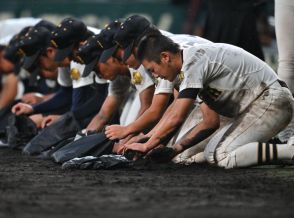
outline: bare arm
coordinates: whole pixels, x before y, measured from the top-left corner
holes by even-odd
[[[86,130],[89,131],[97,131],[102,130],[102,129],[111,119],[114,114],[117,110],[121,102],[121,100],[115,96],[108,96],[105,100],[100,110],[96,116],[92,119],[90,123],[87,127]]]
[[[116,125],[112,125],[107,127],[106,130],[107,137],[111,139],[121,139],[126,137],[129,135],[138,133],[144,130],[144,129],[152,127],[154,124],[158,122],[165,110],[169,100],[170,95],[168,94],[158,94],[153,97],[151,105],[144,113],[133,122],[126,126]]]
[[[168,147],[165,147],[161,145],[151,151],[148,155],[153,161],[160,162],[167,162],[171,160],[178,154],[191,147],[197,144],[205,139],[215,132],[219,127],[220,123],[220,119],[218,114],[212,110],[204,103],[199,106],[203,116],[203,120],[183,136],[180,141],[175,144],[172,148]]]
[[[156,128],[151,137],[145,144],[135,143],[126,145],[127,149],[137,150],[142,152],[146,152],[154,148],[159,145],[161,141],[167,137],[170,134],[177,130],[181,125],[184,121],[188,114],[190,110],[190,108],[193,104],[194,103],[194,99],[186,98],[179,98],[175,101],[174,105],[165,120],[161,123],[160,128]]]
[[[154,85],[152,86],[151,86],[142,91],[139,96],[141,105],[138,115],[139,118],[150,106],[151,105],[154,92],[154,87],[155,89]]]
[[[17,94],[17,90],[18,80],[17,76],[16,76],[12,73],[8,75],[7,76],[5,80],[5,84],[4,82],[0,97],[0,108],[2,108],[12,103],[15,98]]]
[[[220,119],[218,114],[207,106],[204,102],[200,105],[200,109],[202,113],[203,117],[202,121],[182,137],[182,138],[178,143],[174,145],[175,150],[179,153],[197,144],[202,141],[208,137],[218,129],[220,124]]]

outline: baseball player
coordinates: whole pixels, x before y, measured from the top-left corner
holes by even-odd
[[[229,168],[244,167],[260,164],[272,163],[277,160],[284,159],[292,159],[294,154],[293,137],[289,140],[288,144],[281,145],[262,143],[267,141],[288,125],[293,115],[293,98],[289,90],[283,82],[279,80],[274,71],[264,62],[242,49],[231,45],[218,43],[197,45],[181,50],[178,45],[168,38],[162,35],[148,36],[140,43],[137,56],[147,70],[157,76],[172,81],[182,73],[183,79],[179,91],[179,95],[171,112],[162,124],[145,144],[135,143],[125,146],[130,149],[146,152],[158,146],[168,135],[173,133],[179,126],[197,95],[208,105],[207,109],[214,112],[214,116],[196,126],[171,148],[158,148],[153,150],[150,155],[154,159],[166,161],[171,159],[177,154],[208,137],[219,127],[219,114],[234,118],[231,124],[224,127],[211,139],[204,152],[206,160],[210,163],[214,163],[221,167]]]

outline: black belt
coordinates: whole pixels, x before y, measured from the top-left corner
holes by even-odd
[[[288,88],[287,84],[283,81],[282,80],[278,80],[278,82],[281,86],[282,87]]]

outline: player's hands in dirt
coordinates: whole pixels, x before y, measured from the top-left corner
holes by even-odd
[[[36,93],[26,93],[28,94],[24,94],[21,99],[22,101],[23,102],[31,105],[39,103],[43,101],[43,97],[40,95]]]
[[[128,134],[126,127],[119,125],[110,125],[105,128],[105,133],[108,139],[109,138],[111,140],[120,139],[125,138]]]
[[[172,148],[163,146],[159,146],[150,151],[145,157],[155,162],[160,163],[166,163],[171,161],[177,154],[176,150]]]
[[[16,115],[29,114],[33,113],[33,109],[31,105],[23,103],[17,103],[17,104],[13,106],[11,111]]]
[[[126,146],[127,144],[138,143],[144,143],[148,141],[150,137],[142,133],[141,133],[137,135],[132,137],[127,141],[125,142]]]
[[[126,148],[123,143],[117,142],[119,143],[115,143],[112,150],[113,153],[120,154],[121,155],[125,152]]]
[[[45,117],[42,122],[41,127],[42,128],[44,128],[48,126],[57,121],[60,117],[60,115],[50,115],[46,117]]]

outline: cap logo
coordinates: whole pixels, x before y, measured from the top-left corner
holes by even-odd
[[[123,48],[123,47],[119,42],[114,40],[114,41],[119,47]]]
[[[97,40],[98,45],[103,49],[103,46],[99,40]]]
[[[141,72],[135,71],[137,72],[133,72],[133,75],[132,82],[134,85],[138,85],[142,83],[142,79],[143,79],[141,74],[139,73]]]
[[[83,60],[80,56],[77,55],[75,58],[77,62],[82,63],[80,64],[85,64]]]
[[[26,56],[26,54],[20,47],[17,51],[17,54],[21,56]]]
[[[58,48],[58,47],[57,43],[53,40],[50,41],[53,46],[53,47]]]
[[[72,68],[70,74],[71,79],[74,80],[78,80],[81,76],[80,71],[76,68]]]

